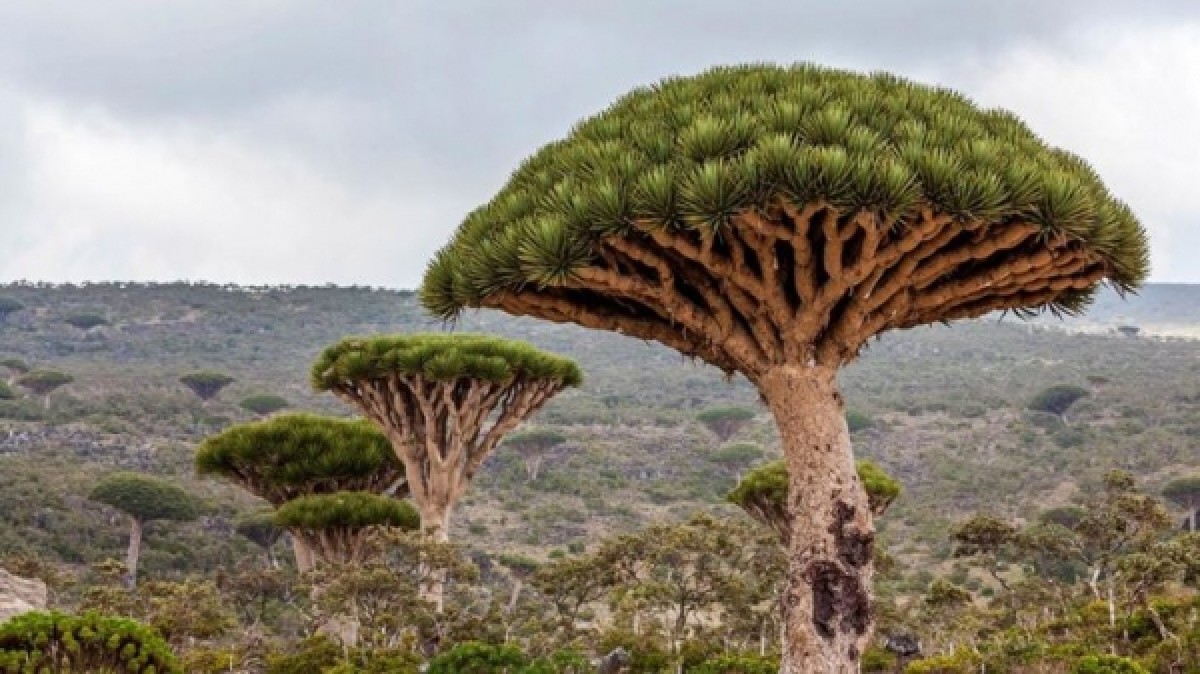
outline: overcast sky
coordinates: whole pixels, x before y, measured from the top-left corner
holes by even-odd
[[[1200,2],[1192,0],[906,0],[626,0],[455,0],[372,2],[33,0],[0,2],[0,280],[201,280],[248,283],[331,283],[415,287],[430,254],[446,240],[466,212],[491,196],[521,159],[633,86],[727,62],[804,60],[860,70],[886,70],[959,89],[983,105],[1014,109],[1043,137],[1090,160],[1116,194],[1130,203],[1152,234],[1153,281],[1200,282]]]

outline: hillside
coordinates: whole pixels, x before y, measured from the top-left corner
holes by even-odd
[[[664,348],[611,334],[482,312],[447,327],[428,319],[409,292],[361,288],[243,288],[180,284],[148,285],[97,284],[82,286],[8,285],[0,293],[25,305],[0,324],[0,357],[70,373],[75,381],[48,397],[21,395],[0,403],[0,557],[17,552],[80,564],[121,555],[125,525],[81,497],[99,476],[121,466],[173,476],[209,499],[210,515],[170,536],[149,536],[144,561],[148,575],[215,568],[247,545],[230,534],[233,515],[255,505],[239,490],[191,476],[191,453],[202,436],[233,421],[254,418],[237,403],[251,394],[276,393],[296,408],[348,414],[337,400],[308,390],[307,368],[321,347],[345,335],[444,329],[495,332],[578,358],[588,377],[582,389],[561,395],[537,417],[537,424],[562,426],[569,439],[530,481],[520,460],[502,451],[491,459],[453,525],[474,548],[493,552],[512,549],[534,557],[615,531],[722,505],[723,496],[749,464],[712,461],[718,442],[693,416],[712,405],[751,405],[760,416],[733,439],[758,442],[777,455],[771,423],[748,385]],[[1043,507],[1064,504],[1092,487],[1106,470],[1120,466],[1144,477],[1151,490],[1200,463],[1200,342],[1173,338],[1123,338],[1108,333],[1118,324],[1177,327],[1176,335],[1200,325],[1200,286],[1152,286],[1122,305],[1104,296],[1092,314],[1065,327],[1089,326],[1094,335],[996,317],[949,327],[922,328],[885,336],[842,376],[848,405],[870,421],[854,434],[859,454],[875,458],[904,483],[905,492],[881,525],[895,555],[908,562],[946,558],[948,522],[978,508],[1024,517]],[[1073,409],[1069,422],[1025,409],[1039,389],[1061,383],[1087,386],[1092,394]],[[179,375],[198,369],[224,371],[237,380],[211,403],[202,403],[178,383]],[[85,331],[65,322],[80,313],[101,315],[108,323]]]

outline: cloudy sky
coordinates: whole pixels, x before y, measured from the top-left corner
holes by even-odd
[[[632,86],[726,62],[807,60],[860,70],[886,70],[959,89],[983,104],[1014,109],[1042,136],[1089,159],[1116,193],[1130,203],[1151,232],[1155,281],[1200,282],[1200,62],[1200,3],[1189,0],[990,0],[855,0],[430,0],[369,1],[189,0],[0,2],[0,280],[201,280],[249,283],[334,283],[414,287],[430,254],[446,240],[465,212],[492,195],[520,159]]]

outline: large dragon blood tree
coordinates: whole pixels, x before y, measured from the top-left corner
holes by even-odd
[[[312,368],[312,383],[316,390],[330,391],[357,408],[385,432],[405,469],[410,495],[419,512],[422,530],[436,541],[447,542],[449,515],[490,453],[504,437],[564,388],[581,384],[583,374],[573,361],[542,351],[526,343],[483,335],[459,334],[414,334],[346,339],[326,349]],[[436,578],[423,594],[441,608],[444,587]]]
[[[887,330],[980,316],[996,310],[1078,312],[1103,280],[1122,292],[1136,287],[1148,271],[1145,232],[1128,207],[1113,197],[1085,161],[1043,143],[1014,114],[980,109],[956,92],[916,84],[888,74],[863,75],[810,65],[721,67],[635,90],[528,159],[491,201],[471,213],[428,268],[420,296],[429,310],[448,319],[467,307],[487,307],[656,340],[755,383],[781,430],[790,478],[791,548],[783,659],[785,672],[853,672],[872,627],[869,599],[873,529],[866,496],[857,479],[836,374],[873,337]]]
[[[364,492],[399,497],[406,496],[404,467],[395,458],[387,438],[366,420],[348,420],[297,413],[276,416],[268,420],[236,425],[206,439],[196,450],[195,465],[198,474],[220,476],[235,483],[278,508],[301,497],[342,492]],[[309,571],[319,559],[333,557],[325,550],[331,543],[315,540],[310,534],[312,528],[290,527],[297,566],[300,571]]]

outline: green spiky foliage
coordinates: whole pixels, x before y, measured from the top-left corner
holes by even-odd
[[[18,385],[38,395],[46,395],[61,387],[74,381],[71,375],[55,370],[34,370],[23,375],[17,379]]]
[[[198,515],[196,501],[189,493],[180,487],[163,479],[148,475],[128,472],[118,472],[108,476],[95,486],[89,495],[89,499],[112,507],[142,522],[157,520],[188,521],[195,519]]]
[[[33,612],[18,616],[0,625],[0,672],[7,674],[23,674],[27,672],[119,672],[133,674],[182,674],[182,669],[163,638],[153,630],[133,620],[88,613],[77,616],[53,612]]]
[[[791,535],[787,514],[789,479],[786,463],[783,459],[763,464],[748,472],[726,497],[727,501],[740,507],[755,519],[775,530],[785,543]],[[870,460],[860,460],[856,462],[857,474],[868,496],[868,501],[873,512],[882,516],[901,491],[900,484],[879,466]]]
[[[692,77],[674,77],[633,91],[526,160],[493,199],[470,214],[428,267],[420,296],[433,314],[450,319],[466,307],[486,306],[653,338],[731,370],[753,370],[752,358],[699,334],[672,338],[666,335],[694,329],[688,311],[707,318],[726,311],[703,293],[718,266],[753,276],[776,304],[817,322],[795,331],[802,340],[821,341],[847,315],[855,325],[866,309],[868,333],[1000,310],[1081,312],[1102,278],[1122,292],[1137,287],[1148,272],[1148,245],[1142,228],[1128,207],[1112,195],[1084,160],[1048,145],[1007,110],[982,109],[955,91],[918,84],[884,73],[866,75],[807,64],[719,67]],[[856,267],[865,250],[888,262],[894,246],[919,255],[908,234],[943,215],[938,234],[915,237],[952,251],[989,238],[998,246],[948,263],[934,278],[914,277],[930,300],[882,306],[838,302],[874,277]],[[858,334],[844,345],[831,344],[820,356],[834,363],[851,357],[868,335]],[[811,272],[807,255],[841,254],[807,276],[817,287],[791,289],[794,274]],[[774,244],[779,269],[756,258],[759,237]],[[1072,255],[1071,268],[1046,266],[1042,275],[1028,271],[1051,262],[1042,253]],[[857,217],[875,232],[870,240],[849,226]],[[732,310],[748,320],[754,315],[726,293]],[[622,270],[654,281],[645,293]],[[653,270],[664,260],[675,271],[668,279]],[[673,292],[686,310],[666,311]],[[836,248],[824,243],[844,237]]]
[[[408,502],[368,492],[347,491],[299,497],[280,506],[275,513],[275,522],[280,526],[301,534],[322,563],[337,565],[362,563],[368,553],[366,544],[370,532],[381,527],[415,530],[420,527],[420,519],[415,509]]]
[[[63,321],[74,327],[85,332],[89,331],[97,327],[108,325],[109,321],[102,313],[87,311],[72,314],[66,317]]]
[[[207,371],[198,371],[181,376],[179,381],[203,401],[211,400],[222,390],[236,380],[231,376],[223,373]]]
[[[298,413],[279,415],[267,420],[233,426],[203,441],[196,452],[195,467],[198,474],[225,477],[276,506],[301,496],[342,491],[369,491],[379,493],[395,489],[404,476],[403,467],[395,457],[388,439],[367,421],[340,419]]]
[[[263,416],[269,415],[287,408],[291,405],[287,399],[275,394],[257,394],[244,398],[239,404],[239,406],[255,414]]]
[[[368,492],[346,491],[300,497],[280,506],[275,513],[274,520],[278,526],[318,531],[332,529],[359,529],[376,526],[395,527],[413,531],[419,527],[419,516],[408,502]]]
[[[347,338],[326,349],[312,367],[312,384],[317,391],[329,391],[354,381],[374,379],[395,375],[418,376],[430,381],[448,381],[462,379],[475,379],[499,383],[520,379],[543,379],[560,381],[567,386],[578,386],[582,381],[582,372],[573,361],[539,350],[527,343],[484,335],[430,333],[392,336]]]
[[[25,305],[16,299],[10,297],[0,296],[0,323],[4,322],[10,315],[25,308]]]

